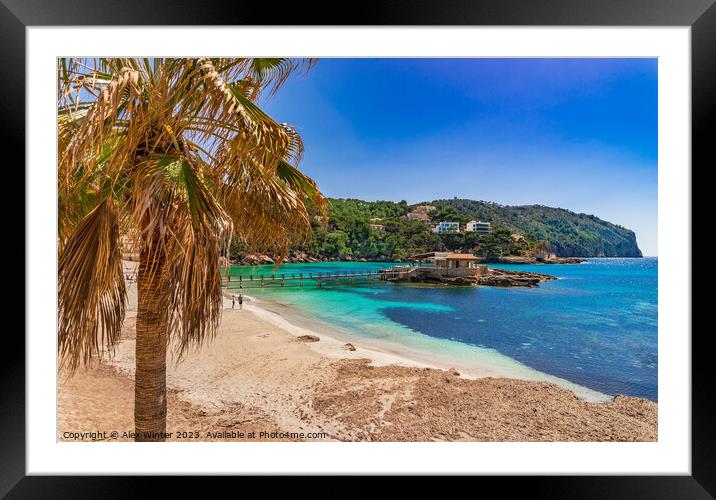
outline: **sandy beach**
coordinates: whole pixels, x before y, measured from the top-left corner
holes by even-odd
[[[175,441],[255,440],[424,441],[460,440],[475,441],[655,441],[657,437],[657,404],[646,399],[618,396],[607,402],[591,402],[554,383],[460,374],[458,370],[433,368],[424,360],[382,351],[355,338],[349,351],[344,339],[299,327],[253,300],[246,301],[242,309],[232,309],[230,300],[225,298],[223,315],[217,337],[179,359],[169,359],[167,368],[168,400],[167,430]],[[133,382],[136,287],[130,283],[128,310],[121,341],[110,359],[101,360],[69,377],[61,374],[58,389],[58,440],[75,440],[80,432],[97,432],[100,440],[116,440],[102,435],[116,430],[123,441],[122,433],[133,431]]]

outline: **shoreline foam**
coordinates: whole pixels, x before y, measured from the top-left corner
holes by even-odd
[[[646,399],[620,396],[609,402],[588,402],[554,383],[487,376],[471,379],[452,370],[426,368],[424,361],[407,356],[401,347],[395,353],[351,336],[356,351],[343,350],[344,340],[336,330],[316,322],[296,325],[295,314],[279,314],[280,306],[252,301],[245,304],[246,310],[231,310],[231,300],[224,300],[225,307],[216,337],[190,350],[180,361],[168,357],[166,369],[168,414],[167,427],[171,441],[264,441],[263,434],[297,436],[286,440],[383,441],[654,441],[658,439],[658,405]],[[133,428],[135,345],[136,286],[130,282],[128,312],[114,356],[78,370],[71,378],[61,373],[58,385],[58,440],[72,440],[71,434],[85,430],[131,432]],[[320,335],[319,342],[302,342],[298,337],[312,332]]]
[[[444,352],[446,345],[455,355],[438,354],[396,342],[366,338],[335,325],[303,315],[298,308],[269,299],[245,295],[250,301],[244,304],[244,308],[296,337],[307,335],[319,336],[322,341],[310,344],[310,348],[321,354],[338,359],[369,359],[374,366],[384,366],[391,365],[444,370],[457,369],[463,378],[474,379],[489,377],[553,383],[563,388],[571,391],[581,399],[591,402],[610,402],[614,397],[609,395],[529,367],[492,349],[478,347],[447,339],[438,339],[410,330],[423,341],[440,346]],[[347,342],[357,347],[356,351],[346,351],[343,347]],[[225,297],[225,307],[231,308],[230,299]],[[468,351],[473,359],[466,360]],[[456,354],[461,351],[463,355]]]

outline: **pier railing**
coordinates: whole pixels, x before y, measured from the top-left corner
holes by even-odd
[[[369,281],[396,281],[426,278],[473,277],[483,274],[488,270],[485,266],[466,268],[450,268],[407,266],[396,266],[386,269],[379,269],[344,271],[320,272],[252,274],[226,275],[222,277],[222,285],[228,289],[260,288],[270,286],[295,286],[302,287],[306,284],[321,287],[327,284],[334,285],[347,285]]]
[[[389,269],[321,272],[286,273],[224,275],[222,278],[222,285],[227,288],[237,289],[263,287],[270,286],[297,286],[302,287],[306,284],[314,285],[320,287],[326,284],[349,284],[354,283],[358,280],[387,280],[397,278],[406,273],[408,269],[398,268]]]

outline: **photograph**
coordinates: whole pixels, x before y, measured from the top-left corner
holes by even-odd
[[[659,436],[659,319],[659,110],[659,57],[93,57],[56,57],[57,291],[57,442],[267,442],[659,442]]]

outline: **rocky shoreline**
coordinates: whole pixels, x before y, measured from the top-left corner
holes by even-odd
[[[541,273],[509,270],[483,267],[471,275],[462,274],[457,276],[442,275],[433,268],[411,268],[399,273],[393,273],[389,270],[384,271],[386,281],[409,283],[422,283],[461,286],[521,287],[535,287],[542,283],[558,279],[557,277]]]
[[[281,263],[309,263],[332,262],[389,262],[385,259],[377,259],[355,258],[351,256],[341,257],[314,257],[309,255],[304,252],[291,252]],[[277,260],[265,254],[247,254],[238,259],[232,260],[231,263],[235,265],[246,266],[267,265],[276,264]]]
[[[566,257],[551,257],[543,259],[538,259],[534,257],[514,256],[506,257],[492,257],[482,258],[478,263],[513,264],[578,264],[586,261],[586,258]],[[401,258],[392,261],[384,258],[380,259],[355,258],[351,256],[337,257],[314,257],[309,255],[304,252],[291,252],[281,263],[309,263],[332,262],[402,262]],[[262,254],[247,254],[230,262],[235,265],[245,266],[268,265],[276,264],[276,260],[268,255]]]
[[[535,257],[513,256],[509,256],[507,257],[491,257],[483,258],[478,262],[483,263],[515,264],[577,264],[585,262],[586,258],[568,257],[550,257],[542,259],[538,259]]]
[[[517,271],[490,268],[488,274],[480,275],[477,280],[477,285],[499,287],[536,287],[540,283],[552,281],[558,279],[557,277],[545,274],[533,272]]]

